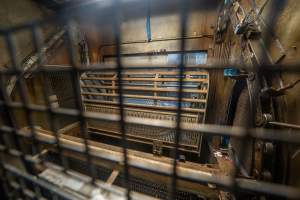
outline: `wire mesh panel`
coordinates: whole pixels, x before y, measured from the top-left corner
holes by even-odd
[[[76,59],[76,50],[73,44],[74,38],[72,26],[72,11],[62,12],[47,20],[32,22],[8,29],[1,30],[11,62],[9,67],[1,69],[0,75],[1,143],[1,173],[2,187],[7,198],[14,199],[150,199],[156,198],[181,199],[204,199],[192,191],[183,191],[178,187],[191,189],[193,184],[205,185],[205,189],[199,186],[193,189],[196,193],[203,189],[207,195],[215,198],[214,192],[219,190],[233,193],[239,200],[242,193],[273,195],[290,199],[300,199],[300,189],[285,185],[261,181],[239,176],[240,165],[234,161],[232,173],[222,173],[214,169],[182,161],[179,151],[187,146],[193,150],[199,151],[199,135],[212,136],[229,136],[241,141],[238,149],[241,163],[245,157],[245,145],[250,138],[296,144],[300,143],[300,133],[295,131],[278,130],[255,128],[252,123],[255,119],[259,89],[252,90],[249,114],[251,121],[247,128],[200,124],[206,108],[208,87],[208,75],[206,70],[222,70],[226,66],[214,65],[199,65],[191,67],[186,65],[184,57],[186,48],[185,34],[187,30],[188,14],[188,1],[179,1],[180,31],[179,43],[180,53],[180,62],[175,66],[152,66],[151,71],[156,69],[157,73],[149,73],[149,66],[126,66],[122,64],[120,23],[122,19],[122,5],[141,3],[137,1],[115,1],[103,1],[79,4],[74,10],[92,9],[96,5],[102,12],[109,10],[112,19],[116,61],[114,66],[103,64],[91,65],[79,64]],[[42,35],[39,28],[50,21],[55,22],[65,27],[66,31],[65,37],[67,53],[71,67],[43,66]],[[19,63],[16,54],[16,44],[12,35],[21,30],[29,31],[38,56],[37,67],[24,70]],[[172,147],[171,158],[161,158],[138,153],[129,148],[128,141],[139,138],[146,140],[158,138]],[[90,120],[104,121],[101,132],[109,132],[118,136],[121,140],[121,149],[104,144],[99,144],[91,140],[90,131]],[[43,103],[31,102],[24,72],[43,77],[42,85]],[[64,97],[64,91],[59,92],[58,102],[70,97],[73,102],[71,107],[58,107],[53,103],[52,90],[60,87],[56,84],[59,77],[52,77],[56,74],[67,73],[68,91]],[[253,82],[270,71],[283,70],[277,65],[263,65],[259,66],[234,66],[248,71],[247,81]],[[172,110],[171,114],[163,111],[159,115],[152,111],[143,112],[144,120],[136,120],[136,115],[142,115],[136,110],[128,110],[128,104],[138,105],[143,98],[142,106],[150,106],[158,109],[167,108]],[[48,131],[38,127],[34,120],[36,112],[47,116]],[[8,83],[11,78],[17,79],[15,87],[19,98],[13,98],[7,92]],[[144,179],[136,177],[140,171],[154,174],[153,177],[143,177],[148,180],[157,176],[156,182],[143,183]],[[70,118],[77,124],[59,129],[60,120]],[[18,116],[23,116],[26,122],[21,126],[18,122]],[[287,70],[300,70],[293,66],[283,66]],[[194,98],[196,94],[204,94],[203,98]],[[102,104],[113,104],[113,108],[107,108]],[[71,158],[82,161],[75,165]],[[137,72],[142,70],[147,71],[141,75]],[[105,169],[101,169],[98,165],[106,165]],[[157,181],[170,180],[163,184]],[[152,86],[140,88],[142,84]],[[189,89],[185,87],[197,87],[197,89]],[[187,85],[188,81],[195,84]],[[175,83],[170,89],[170,83]],[[95,112],[98,108],[102,112]],[[49,157],[54,152],[55,156]],[[116,179],[116,185],[112,184]]]
[[[124,106],[125,116],[132,117],[140,120],[147,119],[152,119],[170,121],[176,121],[176,113],[178,78],[178,71],[151,70],[150,66],[148,71],[136,71],[123,73]],[[113,114],[119,114],[117,97],[120,95],[115,92],[118,87],[116,81],[118,76],[112,73],[94,72],[81,75],[82,86],[81,84],[83,102],[86,110],[90,112]],[[187,123],[203,123],[205,119],[206,105],[208,94],[209,77],[207,71],[189,71],[184,74],[184,94],[181,121]],[[127,124],[127,140],[140,140],[149,144],[161,142],[170,148],[175,139],[173,130],[161,128],[156,128],[143,125]],[[109,121],[98,121],[88,121],[88,129],[97,133],[120,137],[119,126],[113,122]],[[181,148],[191,152],[200,153],[201,139],[202,135],[195,132],[183,132],[180,143]]]

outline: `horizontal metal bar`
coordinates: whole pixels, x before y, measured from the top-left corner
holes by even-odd
[[[156,82],[178,82],[178,78],[138,78],[132,77],[128,78],[124,77],[123,79],[122,77],[122,81],[149,81]],[[108,77],[82,77],[79,79],[84,80],[93,80],[106,81],[104,80],[110,81],[114,81],[118,80],[118,78]],[[208,82],[208,79],[194,78],[186,78],[182,80],[185,82]]]
[[[178,98],[174,97],[170,97],[156,96],[152,96],[134,95],[124,94],[123,97],[125,98],[129,98],[146,99],[160,100],[165,101],[178,101]],[[117,97],[118,97],[119,94],[106,93],[88,92],[83,92],[80,94],[85,95],[100,96]],[[206,103],[206,100],[202,99],[183,98],[182,98],[182,101],[185,102],[203,103]]]
[[[252,192],[265,194],[269,195],[273,195],[289,199],[300,199],[300,192],[298,188],[293,187],[279,184],[266,182],[258,181],[243,179],[236,178],[237,185],[238,185],[240,189],[242,189],[246,191],[250,191]]]
[[[163,111],[153,110],[137,108],[126,108],[125,106],[124,110],[126,111],[130,111],[143,112],[151,113],[159,115],[159,114],[164,115],[173,115],[177,114],[173,112]],[[104,108],[116,110],[119,110],[119,107],[117,106],[112,106],[102,105],[86,103],[85,105],[87,110],[87,108]],[[198,117],[198,114],[188,113],[182,113],[181,115],[185,117],[188,117],[193,118]],[[94,111],[86,110],[88,112],[92,112]],[[112,114],[114,113],[109,113]]]
[[[280,127],[295,129],[300,129],[300,125],[287,123],[281,122],[271,121],[269,122],[268,123],[268,124]]]
[[[203,35],[199,35],[193,36],[193,35],[182,37],[177,37],[159,38],[153,38],[149,41],[147,40],[142,40],[126,41],[122,42],[121,45],[136,44],[147,43],[147,45],[150,41],[152,43],[155,42],[161,42],[177,40],[186,39],[184,40],[194,39],[209,38],[213,38],[213,35],[209,34],[201,34]],[[114,44],[104,44],[99,47],[100,51],[104,48],[107,47],[112,47],[116,45]]]
[[[127,134],[128,140],[137,141],[135,142],[140,142],[153,145],[153,142],[156,141],[162,141],[162,146],[169,148],[174,148],[174,143],[157,139],[151,139],[150,137],[146,137],[135,135],[128,133]],[[120,134],[119,132],[114,131],[107,129],[100,128],[91,126],[88,126],[88,129],[92,131],[93,133],[101,135],[101,134],[105,135],[109,137],[115,137],[121,139]],[[185,144],[180,142],[179,144],[181,148],[179,149],[181,150],[190,152],[192,151],[184,148],[191,148],[195,150],[194,153],[200,153],[196,150],[198,150],[198,145],[191,145]]]
[[[251,191],[269,194],[272,190],[271,194],[292,199],[296,199],[300,198],[300,191],[296,188],[290,186],[286,186],[278,184],[263,182],[240,178],[236,178],[237,188],[243,189],[247,191]],[[184,168],[179,162],[177,168],[177,173],[178,179],[186,180],[204,184],[210,183],[223,188],[231,189],[232,185],[232,180],[230,176],[224,175],[214,174],[193,169],[194,168]],[[168,175],[168,176],[172,175],[172,167],[173,169],[171,159],[169,163],[162,162],[158,160],[148,160],[147,158],[141,157],[128,151],[128,163],[130,167],[134,167],[139,169],[143,169],[152,172],[160,174]],[[105,160],[110,160],[114,162],[122,163],[123,159],[123,153],[110,150],[109,148],[102,148],[98,146],[89,145],[91,155]],[[60,137],[59,139],[61,144],[64,148],[83,153],[85,146],[82,140],[69,140],[65,138]],[[39,141],[46,142],[55,140],[55,136],[46,134],[37,131],[37,138]],[[31,134],[27,131],[22,131],[22,134]]]
[[[185,66],[186,69],[201,70],[222,70],[231,66],[234,68],[246,70],[249,72],[254,72],[254,66],[236,65],[236,63],[216,64],[211,64],[191,66]],[[256,66],[255,69],[259,67],[259,68],[262,73],[267,73],[271,71],[274,72],[279,71],[277,72],[282,72],[284,67],[284,72],[295,72],[300,73],[300,69],[298,63],[296,64],[289,64],[285,65],[277,64],[270,65]],[[94,64],[96,65],[80,66],[80,65],[76,67],[77,71],[82,73],[87,72],[115,72],[117,68],[113,65],[103,64]],[[50,73],[53,72],[71,72],[72,70],[71,66],[57,65],[45,65],[31,70],[25,71],[32,74],[36,74],[42,72]],[[123,72],[131,72],[145,70],[172,70],[176,69],[176,66],[169,65],[163,66],[144,66],[123,66]],[[25,72],[23,70],[19,71],[11,68],[10,66],[6,68],[0,68],[0,74],[7,75],[16,75],[21,72]]]
[[[69,189],[65,189],[61,187],[59,187],[54,184],[47,182],[41,178],[34,176],[23,171],[9,164],[4,164],[5,169],[11,173],[28,181],[52,192],[59,195],[61,198],[73,200],[75,199],[80,200],[84,200],[89,199],[84,196],[86,195],[81,195],[80,191],[76,191],[76,193],[73,192]],[[124,198],[125,196],[125,191],[124,189],[114,185],[108,184],[105,183],[99,180],[98,179],[95,183],[97,188],[101,189],[101,194],[100,192],[99,199],[101,195],[101,198],[105,197],[108,199],[115,199]],[[134,193],[131,193],[131,198],[135,200],[144,199],[151,200],[155,200],[157,199],[149,196],[147,196],[136,192],[132,192]],[[73,177],[80,180],[87,179],[88,177],[73,171],[68,171],[67,176]],[[47,167],[52,168],[54,168],[58,173],[57,175],[59,176],[59,166],[55,166],[51,167],[52,166],[47,165]],[[90,194],[88,195],[92,195],[94,194]]]
[[[245,140],[246,133],[253,137],[264,139],[277,140],[283,142],[300,143],[300,139],[299,132],[284,130],[248,129],[233,127],[184,123],[168,121],[163,120],[143,119],[132,117],[125,117],[123,122],[123,115],[109,115],[92,112],[86,112],[82,110],[68,109],[59,108],[55,109],[43,106],[14,103],[1,102],[2,105],[8,105],[10,108],[17,107],[30,111],[46,112],[50,111],[54,114],[73,116],[79,116],[81,123],[87,119],[101,119],[113,121],[119,121],[121,118],[121,127],[126,123],[130,123],[158,127],[166,127],[172,129],[177,128],[181,130],[190,130],[199,133],[214,135],[228,135],[241,138]],[[151,160],[131,154],[129,156],[129,166],[161,174],[172,176],[176,183],[177,178],[205,184],[212,183],[230,190],[233,186],[232,177],[224,176],[218,176],[188,168],[184,169],[180,163],[178,165],[177,173],[172,174],[172,168],[176,169],[176,156],[173,166],[172,162],[168,163],[164,163],[157,160]],[[124,164],[124,156],[125,158],[125,168],[127,171],[127,153],[115,152],[108,149],[91,145],[87,146],[89,141],[85,140],[75,141],[60,137],[58,142],[62,142],[63,148],[83,153],[85,157],[89,158],[90,154],[95,157],[112,161],[113,162]],[[284,197],[297,199],[300,197],[299,190],[288,186],[243,179],[236,179],[233,177],[238,189],[269,194],[273,194]],[[102,72],[117,71],[116,66],[109,66],[100,64],[93,66],[80,66],[75,68],[53,69],[37,69],[33,70],[15,69],[5,69],[0,72],[6,75],[17,75],[23,72],[33,72],[33,74],[41,71],[50,72],[76,72],[97,71]],[[147,70],[164,69],[164,70],[176,68],[178,66],[167,66],[163,67],[153,66],[125,66],[125,71]],[[27,133],[13,129],[16,127],[9,127],[1,126],[0,134],[4,134],[7,132],[17,132],[17,134],[30,138],[35,134],[34,127]],[[45,142],[53,144],[57,144],[57,140],[52,133],[48,134],[38,133],[37,139],[41,142]],[[218,65],[206,65],[190,66],[185,68],[196,70],[203,69],[222,69],[228,66],[236,66],[231,64],[224,64],[224,66]],[[42,23],[32,22],[30,23],[9,29],[0,30],[0,34],[11,34],[18,30],[27,26],[40,25]],[[113,2],[99,1],[91,0],[86,4],[94,5],[89,2],[97,3],[103,8],[112,7]],[[261,70],[278,70],[282,71],[282,65],[260,66]],[[147,90],[155,92],[163,89],[165,90],[160,92],[175,92],[178,94],[177,90],[170,91],[171,88],[155,88],[155,90]],[[287,72],[290,66],[293,71],[299,71],[298,63],[294,66],[290,65],[283,67]],[[120,101],[113,105],[120,106],[121,114],[123,110],[122,97],[127,97],[120,94]],[[236,68],[252,70],[256,70],[258,67],[248,66],[237,66]],[[276,124],[279,126],[290,128],[294,127],[298,128],[298,125],[284,124]],[[81,103],[80,90],[77,86],[77,102]],[[178,105],[179,120],[181,115],[181,101]],[[157,109],[176,110],[172,108],[160,107],[154,107]],[[179,81],[175,78],[167,78],[168,82]],[[69,18],[73,12],[68,12],[69,14],[59,16]],[[128,81],[144,81],[139,78],[127,80]],[[26,174],[22,176],[28,178],[34,178],[32,175]],[[182,92],[199,93],[188,89]],[[129,2],[133,5],[138,1],[127,1],[129,6]],[[183,108],[191,110],[188,112],[197,112],[192,108]],[[112,90],[120,89],[114,85]],[[5,165],[5,169],[11,168],[11,166]],[[126,106],[137,107],[137,105],[126,105]],[[119,68],[119,77],[122,77],[121,73]],[[110,81],[120,80],[115,78]],[[87,151],[90,146],[92,151]],[[182,36],[181,42],[185,42]],[[164,98],[174,98],[172,97],[161,97]],[[71,56],[71,61],[75,56]],[[25,90],[21,88],[21,93]],[[180,84],[180,89],[183,85],[184,84]],[[136,90],[142,91],[139,89],[129,89]],[[69,46],[69,52],[72,52]],[[61,190],[55,190],[56,193]],[[88,79],[91,80],[99,80],[97,79]],[[153,82],[158,82],[157,79]],[[118,59],[120,57],[118,52]],[[121,85],[122,81],[118,83]],[[126,2],[122,0],[122,3]]]
[[[207,135],[211,135],[228,136],[240,138],[244,137],[246,132],[248,132],[249,136],[260,139],[279,141],[289,143],[296,144],[300,144],[300,132],[298,131],[285,130],[267,129],[260,128],[248,129],[248,130],[242,127],[207,124],[186,123],[182,123],[181,130],[186,131],[192,131],[201,133]],[[164,120],[146,119],[142,119],[134,117],[129,117],[125,117],[125,122],[128,123],[137,124],[174,129],[176,125],[175,122]],[[119,121],[119,116],[114,114],[109,114],[90,112],[84,112],[82,116],[88,119],[104,120],[115,121]],[[78,117],[80,113],[76,109],[60,108],[51,109],[54,114],[61,115]],[[29,109],[39,112],[46,112],[49,108],[39,105],[30,105]],[[13,108],[23,108],[22,103],[13,103],[7,105]],[[8,132],[12,132],[14,128],[5,126],[1,126],[0,130]],[[0,101],[0,105],[4,102]]]
[[[32,175],[22,171],[19,169],[9,164],[4,164],[4,168],[11,173],[19,177],[29,181],[41,187],[59,195],[59,196],[65,198],[63,199],[68,199],[72,200],[74,199],[78,199],[78,196],[75,196],[71,193],[56,186],[40,179],[39,179]]]
[[[153,144],[154,140],[150,141],[148,138],[148,140],[142,139],[139,137],[131,137],[128,133],[128,137],[127,140],[133,142],[139,143],[141,144],[153,146]],[[89,128],[92,132],[94,134],[100,135],[112,138],[115,138],[120,140],[122,139],[120,136],[120,135],[109,132],[99,132],[98,133],[99,129],[95,130],[97,131],[96,133],[94,129]],[[180,147],[178,147],[179,150],[183,152],[187,152],[197,154],[199,154],[199,150],[201,149],[194,147],[185,147],[184,145],[180,145]],[[162,147],[170,149],[174,149],[173,145],[169,144],[162,144]]]
[[[128,149],[129,163],[139,163],[145,166],[155,166],[159,168],[166,173],[171,174],[171,171],[168,170],[172,168],[172,160],[165,158],[164,162],[159,159],[153,159],[145,158],[145,156],[140,157],[136,152],[137,151],[129,150]],[[104,145],[108,148],[92,145],[88,145],[91,151],[90,153],[94,156],[102,159],[109,160],[114,161],[112,162],[122,163],[123,158],[123,154],[121,150],[119,151],[115,151],[111,150],[113,146],[109,145]],[[84,153],[84,149],[85,147],[83,143],[83,139],[79,138],[75,138],[71,136],[64,137],[61,132],[59,139],[61,144],[64,148],[72,150],[72,151]],[[55,140],[54,135],[50,132],[37,129],[37,139],[42,142],[51,143]],[[182,174],[188,172],[198,174],[204,174],[208,176],[214,176],[208,172],[199,171],[199,170],[194,163],[194,168],[190,168],[184,163],[178,166]],[[24,137],[29,137],[31,133],[29,129],[28,129],[17,132]],[[89,141],[90,144],[95,142]],[[108,146],[112,147],[110,148]],[[168,162],[165,161],[168,160]]]
[[[123,70],[122,73],[124,75],[153,75],[157,74],[162,75],[178,75],[178,68],[174,67],[172,71],[163,71],[164,67],[162,67],[162,70],[151,70],[135,71],[129,72],[131,73],[126,72],[126,67],[124,72]],[[185,75],[189,74],[196,75],[201,75],[206,76],[210,73],[207,71],[202,70],[200,71],[185,71]],[[110,72],[104,72],[100,74],[99,73],[91,72],[86,72],[86,75],[112,75],[110,76],[116,75],[116,73]]]
[[[176,110],[176,106],[158,106],[154,105],[138,104],[124,103],[123,105],[126,107],[143,108],[153,109],[162,110],[174,111]],[[118,102],[108,101],[99,100],[87,99],[83,99],[83,102],[90,103],[96,103],[110,105],[119,105],[119,103]],[[182,111],[194,113],[204,113],[205,111],[205,109],[187,108],[182,108]]]
[[[123,90],[141,91],[159,92],[173,92],[178,93],[178,89],[176,87],[172,88],[153,88],[141,87],[125,86],[124,85]],[[81,87],[84,88],[90,88],[105,89],[118,90],[118,87],[116,86],[111,86],[93,85],[89,85],[81,84]],[[209,91],[202,89],[183,89],[183,92],[186,93],[196,93],[205,94]]]

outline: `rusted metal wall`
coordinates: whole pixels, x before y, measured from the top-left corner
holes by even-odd
[[[274,22],[269,22],[270,24],[274,23],[273,29],[274,33],[282,45],[285,51],[285,57],[279,62],[285,64],[299,62],[300,50],[299,52],[300,38],[300,15],[299,11],[300,7],[300,2],[296,0],[285,0],[280,3],[281,7],[277,8],[278,12],[276,17],[273,18],[277,20]],[[280,120],[289,123],[296,124],[300,125],[300,85],[298,84],[293,88],[287,91],[286,90],[286,94],[278,105],[284,107],[281,109],[279,109]],[[300,185],[299,179],[300,175],[299,169],[300,163],[299,146],[290,146],[285,148],[287,159],[289,166],[287,166],[286,181],[290,184],[296,185]],[[281,80],[283,85],[288,84],[300,79],[300,73],[282,73],[281,76]],[[276,54],[277,49],[273,47],[270,49],[271,55]],[[271,19],[265,16],[263,16],[267,19]]]
[[[296,0],[271,0],[267,1],[263,0],[256,0],[256,9],[260,9],[266,1],[267,3],[261,14],[260,21],[261,29],[262,31],[260,36],[261,44],[261,48],[256,53],[264,52],[270,63],[285,64],[298,63],[300,53],[298,49],[300,44],[300,16],[299,12],[300,6],[300,2]],[[284,96],[273,98],[274,105],[275,119],[277,121],[299,125],[300,123],[300,84],[286,91]],[[299,147],[291,145],[288,146],[282,145],[278,151],[278,156],[282,161],[278,174],[282,175],[282,181],[283,181],[289,184],[299,185],[299,170],[300,164]],[[280,88],[295,81],[300,79],[300,73],[294,73],[286,72],[284,73],[277,73],[271,74],[267,77],[269,85],[275,88]],[[247,14],[253,7],[253,1],[247,0],[241,0],[239,2]],[[241,51],[237,49],[237,54]]]
[[[1,0],[0,15],[0,25],[2,28],[9,27],[28,22],[35,20],[39,20],[43,19],[48,16],[51,15],[51,11],[48,10],[40,6],[33,1],[29,0],[16,0],[18,1]],[[17,58],[20,62],[33,51],[33,44],[31,40],[32,37],[29,31],[21,31],[13,35],[15,40],[17,44],[16,51],[17,49]],[[8,53],[5,46],[3,38],[0,38],[0,67],[7,66],[11,64],[8,58]],[[58,30],[56,25],[50,24],[41,29],[45,39],[46,39],[51,35],[52,35]]]
[[[180,43],[179,37],[180,17],[177,13],[179,8],[174,2],[174,6],[171,8],[166,7],[160,8],[149,1],[151,3],[138,8],[124,9],[122,25],[121,23],[122,52],[127,54],[153,52],[178,51]],[[187,50],[210,50],[212,46],[212,42],[214,27],[217,15],[216,16],[217,1],[207,1],[201,0],[199,10],[190,8],[189,21],[186,35],[187,39]],[[89,51],[91,62],[93,63],[101,61],[103,55],[109,55],[114,54],[114,39],[112,38],[113,26],[110,19],[107,19],[107,22],[96,18],[97,14],[90,14],[90,16],[86,16],[78,19],[81,25],[83,31],[86,35],[89,47]],[[148,42],[146,25],[148,10],[150,9],[151,40]]]

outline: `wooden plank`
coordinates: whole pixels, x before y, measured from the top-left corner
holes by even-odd
[[[113,171],[109,177],[106,182],[107,184],[112,185],[119,174],[119,171],[117,170],[113,170]]]

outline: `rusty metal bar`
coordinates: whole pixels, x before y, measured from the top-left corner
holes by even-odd
[[[142,91],[160,92],[178,92],[178,89],[176,88],[156,88],[139,87],[125,86],[121,89],[125,90]],[[110,86],[92,85],[81,85],[82,88],[90,88],[107,89],[118,90],[119,88],[117,85],[116,87]],[[195,89],[183,89],[182,93],[183,92],[190,93],[207,93],[207,90]]]

